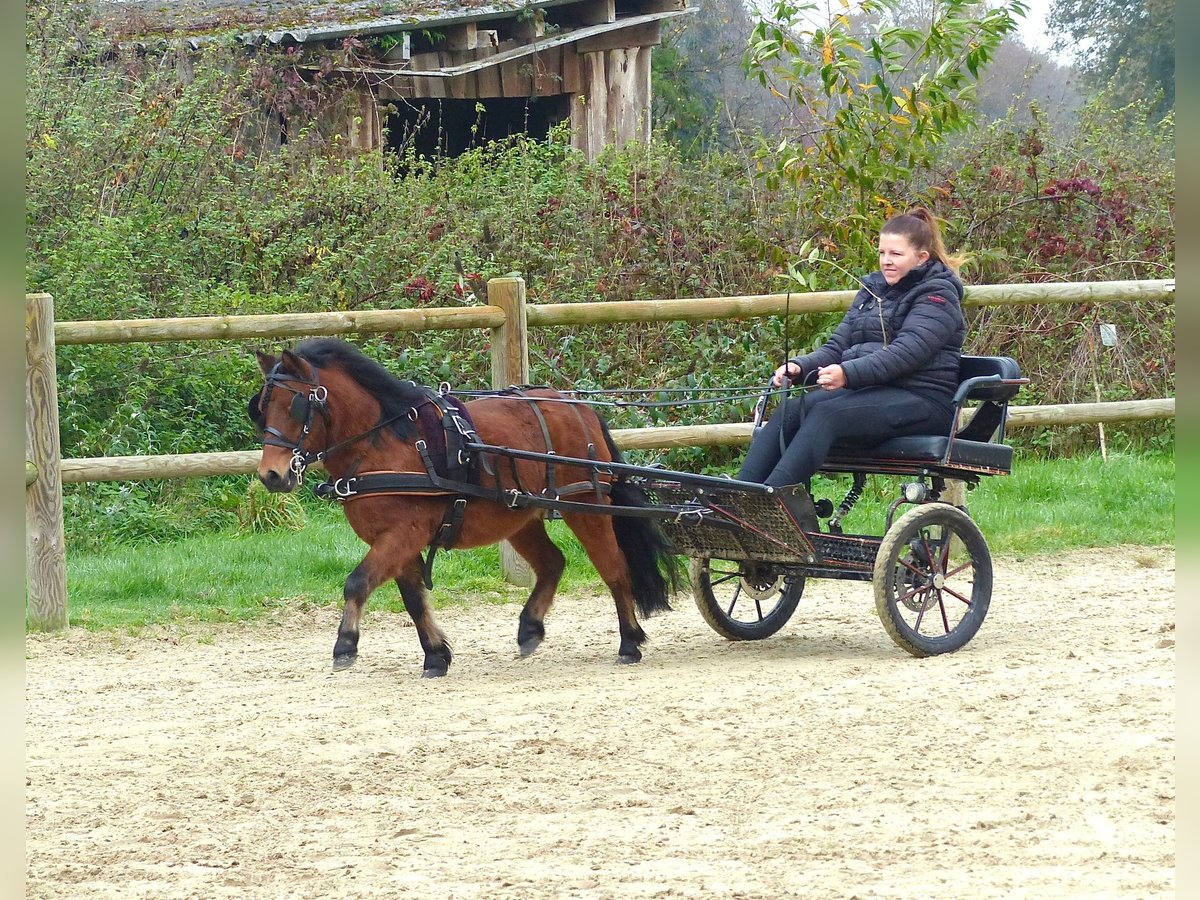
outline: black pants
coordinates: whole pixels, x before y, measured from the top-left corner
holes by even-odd
[[[807,482],[820,467],[834,445],[870,447],[893,437],[919,434],[942,435],[948,433],[953,411],[949,404],[935,401],[908,390],[891,386],[875,386],[861,389],[813,390],[787,400],[754,438],[737,477],[743,480],[778,486]],[[779,445],[782,427],[785,447],[782,453]]]

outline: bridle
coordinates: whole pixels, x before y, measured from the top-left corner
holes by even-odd
[[[262,443],[292,451],[289,469],[296,477],[298,483],[302,484],[305,469],[311,464],[322,460],[331,448],[316,452],[305,449],[304,444],[311,433],[315,415],[319,412],[328,434],[330,421],[327,402],[329,390],[319,382],[314,366],[312,380],[281,370],[282,362],[278,362],[266,377],[260,406],[266,410],[275,388],[283,389],[294,395],[289,406],[289,417],[302,427],[297,441],[292,442],[278,428],[263,424],[264,437]],[[302,384],[304,388],[296,389],[289,382]]]
[[[370,437],[402,418],[417,421],[417,411],[415,407],[385,419],[363,432],[330,445],[319,451],[307,450],[304,445],[311,433],[315,415],[320,413],[328,441],[330,425],[328,405],[329,390],[320,383],[316,367],[312,366],[313,377],[309,379],[294,373],[283,371],[280,360],[266,376],[261,398],[261,408],[268,408],[273,390],[278,387],[294,395],[289,406],[289,417],[302,427],[298,439],[293,443],[277,428],[263,424],[263,444],[282,448],[293,452],[288,468],[295,476],[299,485],[303,484],[304,473],[308,466],[324,460],[336,451]],[[289,382],[304,385],[299,390]]]

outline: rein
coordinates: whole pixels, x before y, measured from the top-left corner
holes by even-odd
[[[594,407],[635,408],[645,409],[652,408],[679,407],[756,399],[760,396],[760,391],[747,387],[729,388],[678,388],[644,389],[621,388],[560,391],[560,393],[574,396],[552,397],[522,397],[536,403],[556,403]],[[639,394],[646,395],[697,393],[714,393],[736,391],[740,393],[726,393],[721,396],[679,400],[648,401],[595,400],[587,398],[597,395]],[[456,395],[480,399],[510,395],[517,390],[517,385],[502,389],[488,390],[455,390]],[[550,387],[547,385],[522,385],[519,390]]]

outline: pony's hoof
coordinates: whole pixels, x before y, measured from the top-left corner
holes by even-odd
[[[641,660],[641,654],[634,655],[628,654],[623,654],[618,656],[617,663],[619,665],[630,665],[639,663]]]
[[[519,643],[519,652],[521,657],[525,658],[529,656],[539,647],[542,640],[541,636],[533,636]]]
[[[335,656],[333,660],[333,671],[341,671],[352,667],[355,663],[357,658],[357,654],[343,654],[345,655]]]
[[[422,673],[422,678],[435,678],[447,676],[448,671],[448,667],[441,667],[439,668],[425,668]]]

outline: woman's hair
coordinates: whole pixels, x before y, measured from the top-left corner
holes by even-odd
[[[922,206],[917,206],[889,219],[881,229],[881,234],[896,234],[902,236],[919,251],[924,250],[929,252],[930,257],[943,263],[957,274],[965,258],[950,256],[944,244],[936,218],[928,209]]]

